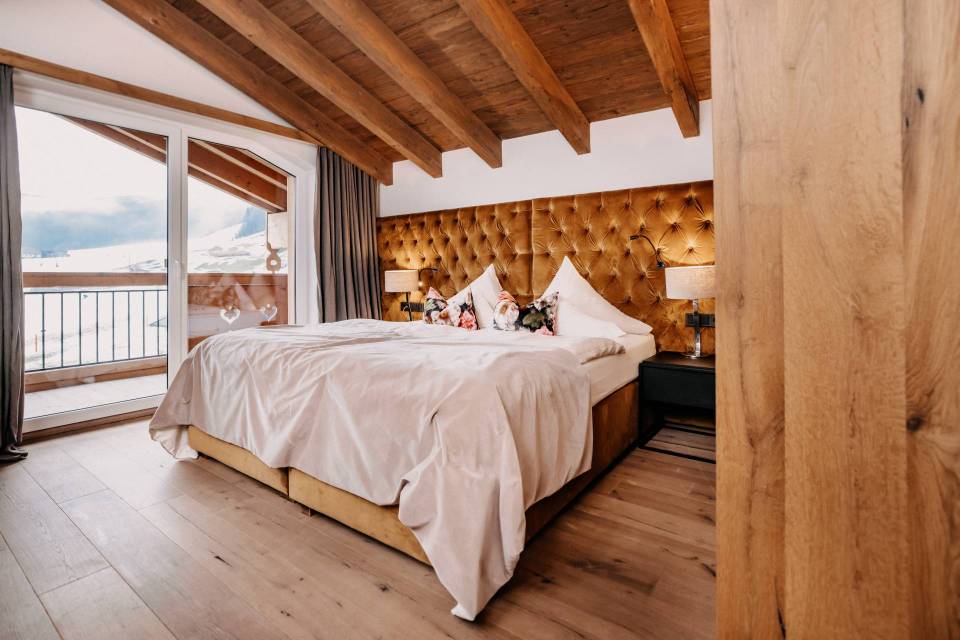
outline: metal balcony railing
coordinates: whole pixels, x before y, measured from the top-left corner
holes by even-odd
[[[51,274],[25,274],[25,284],[29,287],[24,291],[26,372],[39,372],[66,368],[145,359],[167,355],[166,323],[167,313],[167,293],[164,274]]]

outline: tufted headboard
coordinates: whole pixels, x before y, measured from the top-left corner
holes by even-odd
[[[652,325],[659,349],[684,350],[692,340],[692,330],[683,327],[684,314],[690,310],[689,302],[664,298],[664,278],[649,243],[628,239],[640,229],[654,242],[668,266],[712,263],[714,255],[713,183],[701,182],[548,198],[382,218],[378,219],[378,240],[381,270],[436,267],[438,273],[422,272],[424,293],[429,285],[450,296],[476,278],[492,261],[502,285],[524,303],[543,292],[566,255],[599,293],[621,310]],[[384,293],[384,319],[401,320],[407,315],[399,310],[402,294]],[[713,352],[713,331],[704,332],[705,351]],[[422,293],[416,293],[410,299],[420,301]]]

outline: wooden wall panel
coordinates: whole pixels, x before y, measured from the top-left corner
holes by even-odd
[[[960,64],[957,43],[960,38],[960,4],[953,0],[911,0],[906,6],[904,109],[904,149],[903,220],[906,269],[906,371],[908,532],[911,568],[910,584],[911,632],[915,638],[960,638],[960,363],[960,333],[956,314],[960,308],[960,286],[956,283],[960,267],[960,180]]]
[[[782,218],[785,379],[785,497],[786,625],[801,630],[803,637],[902,637],[907,620],[905,529],[906,484],[904,296],[900,113],[902,67],[903,5],[899,2],[838,3],[831,0],[810,0],[803,3],[781,2],[779,18],[783,75],[782,196],[790,205]]]
[[[781,635],[784,574],[783,543],[784,410],[783,313],[781,257],[781,210],[785,203],[775,185],[780,182],[778,135],[782,125],[774,108],[779,98],[776,34],[776,2],[743,3],[735,1],[712,1],[712,76],[715,80],[713,111],[716,227],[716,258],[718,283],[716,340],[718,373],[717,382],[717,541],[718,547],[717,626],[719,638],[773,638]]]
[[[960,5],[950,0],[829,2],[712,0],[718,275],[718,625],[720,637],[863,638],[960,638],[960,366],[960,336],[954,314],[960,306],[960,182],[960,74]],[[777,400],[783,401],[782,453],[768,448]],[[772,300],[768,316],[757,312],[758,296]],[[783,501],[783,520],[772,518],[778,499]],[[777,281],[777,242],[783,280]]]

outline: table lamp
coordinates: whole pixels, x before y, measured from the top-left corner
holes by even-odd
[[[699,309],[699,300],[705,298],[715,298],[715,265],[706,265],[702,266],[691,266],[669,267],[665,268],[666,292],[666,297],[672,299],[682,299],[693,300],[693,313],[686,314],[685,325],[695,329],[695,337],[693,350],[686,353],[686,357],[695,358],[704,357],[701,351],[701,329],[705,327],[715,327],[715,319],[713,314],[700,314]]]
[[[384,283],[386,292],[393,293],[404,293],[405,297],[408,314],[408,318],[411,322],[413,318],[410,302],[410,293],[419,290],[419,274],[418,270],[412,269],[404,269],[400,270],[386,270]]]

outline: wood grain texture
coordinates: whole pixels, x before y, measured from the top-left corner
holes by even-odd
[[[905,74],[903,92],[903,218],[906,277],[906,371],[908,535],[910,542],[910,634],[916,638],[960,638],[960,425],[960,343],[955,314],[960,305],[960,288],[955,282],[960,263],[956,242],[960,235],[960,183],[955,179],[960,169],[960,116],[956,105],[960,95],[957,48],[960,31],[960,4],[947,0],[915,0],[905,4]]]
[[[107,489],[66,502],[62,508],[113,566],[55,592],[58,621],[69,620],[69,629],[107,638],[120,620],[129,622],[119,637],[142,637],[139,626],[157,618],[176,638],[456,638],[466,640],[618,640],[713,637],[713,605],[716,564],[713,536],[714,465],[636,449],[527,545],[515,575],[474,624],[450,616],[453,601],[430,568],[329,519],[312,515],[280,494],[213,461],[173,461],[147,437],[145,420],[86,433],[52,438],[31,446],[34,452],[58,449],[70,459],[85,456],[77,450],[97,440],[102,458],[132,460],[128,481],[138,485],[144,476],[156,476],[158,465],[196,467],[250,494],[248,500],[219,502],[187,487],[178,471],[159,474],[162,481],[178,484],[171,498],[136,511]],[[5,631],[27,629],[24,637],[41,638],[52,629],[29,585],[11,569],[19,566],[13,554],[5,555],[0,541],[0,609]],[[24,508],[36,510],[47,499],[41,491],[24,497]],[[5,607],[16,605],[20,617],[7,617]],[[115,617],[87,615],[108,608]],[[194,483],[212,488],[196,476]]]
[[[784,200],[780,197],[779,138],[780,134],[778,44],[776,37],[777,12],[775,1],[746,4],[733,0],[712,0],[712,60],[716,89],[713,100],[717,275],[717,529],[718,560],[717,621],[718,638],[779,638],[784,606],[784,403],[783,294],[781,242]]]
[[[60,503],[101,491],[106,488],[97,478],[59,448],[50,446],[37,445],[30,448],[30,455],[21,465],[56,503]]]
[[[310,0],[311,5],[342,34],[352,42],[464,144],[469,147],[494,169],[502,165],[500,139],[444,85],[443,81],[407,47],[405,43],[364,4],[363,0]]]
[[[20,465],[0,467],[0,532],[36,592],[40,594],[106,568],[106,561],[52,500]]]
[[[783,81],[781,123],[782,156],[780,197],[790,204],[782,216],[785,385],[785,488],[786,626],[788,635],[887,638],[905,638],[909,608],[906,517],[905,310],[902,201],[901,94],[903,71],[903,5],[899,2],[863,3],[852,6],[818,0],[804,3],[780,2],[779,17]],[[841,200],[843,216],[833,213]]]
[[[590,122],[670,106],[625,0],[593,0],[584,3],[565,0],[510,0],[510,8]],[[496,50],[473,25],[454,0],[414,2],[407,0],[363,0],[363,4],[402,41],[485,126],[504,139],[555,129]],[[443,151],[464,147],[464,143],[376,62],[303,0],[262,0],[272,12]],[[346,114],[193,0],[170,0],[171,3],[229,46],[287,86],[385,156],[395,160],[403,157]],[[668,0],[670,12],[700,99],[711,96],[708,0]]]
[[[112,568],[108,568],[44,594],[41,599],[49,614],[64,637],[74,639],[134,638],[148,640],[173,639],[173,636]]]
[[[684,137],[694,137],[699,135],[699,103],[694,82],[685,58],[666,0],[629,0],[630,6],[643,40],[664,90],[670,99],[672,109]]]
[[[493,44],[544,113],[578,154],[590,153],[590,126],[589,122],[511,9],[504,0],[458,0],[459,5],[486,39]]]
[[[284,494],[289,494],[289,477],[287,469],[276,469],[269,467],[249,452],[239,447],[212,437],[196,427],[192,426],[188,428],[188,439],[190,446],[199,452],[221,462],[225,465],[257,480]]]
[[[195,564],[185,552],[110,490],[68,502],[64,507],[66,513],[101,551],[115,569],[177,638],[281,638],[285,637],[240,599],[225,591],[223,584],[205,569]]]
[[[4,49],[0,49],[0,62],[14,67],[22,71],[33,73],[166,107],[235,124],[300,141],[312,143],[316,141],[297,129],[215,107],[123,82],[45,61]]]
[[[163,0],[106,0],[110,6],[194,60],[235,87],[358,166],[385,184],[392,184],[392,167],[390,162],[370,148],[333,120],[313,107],[272,77],[245,59]]]
[[[440,177],[442,173],[440,152],[417,131],[405,123],[387,107],[322,54],[257,0],[199,0],[204,6],[301,79],[312,88],[342,109],[396,150],[433,177]]]
[[[12,640],[18,639],[29,640],[55,640],[61,638],[14,556],[0,536],[0,618],[3,622],[0,631],[0,637]]]

